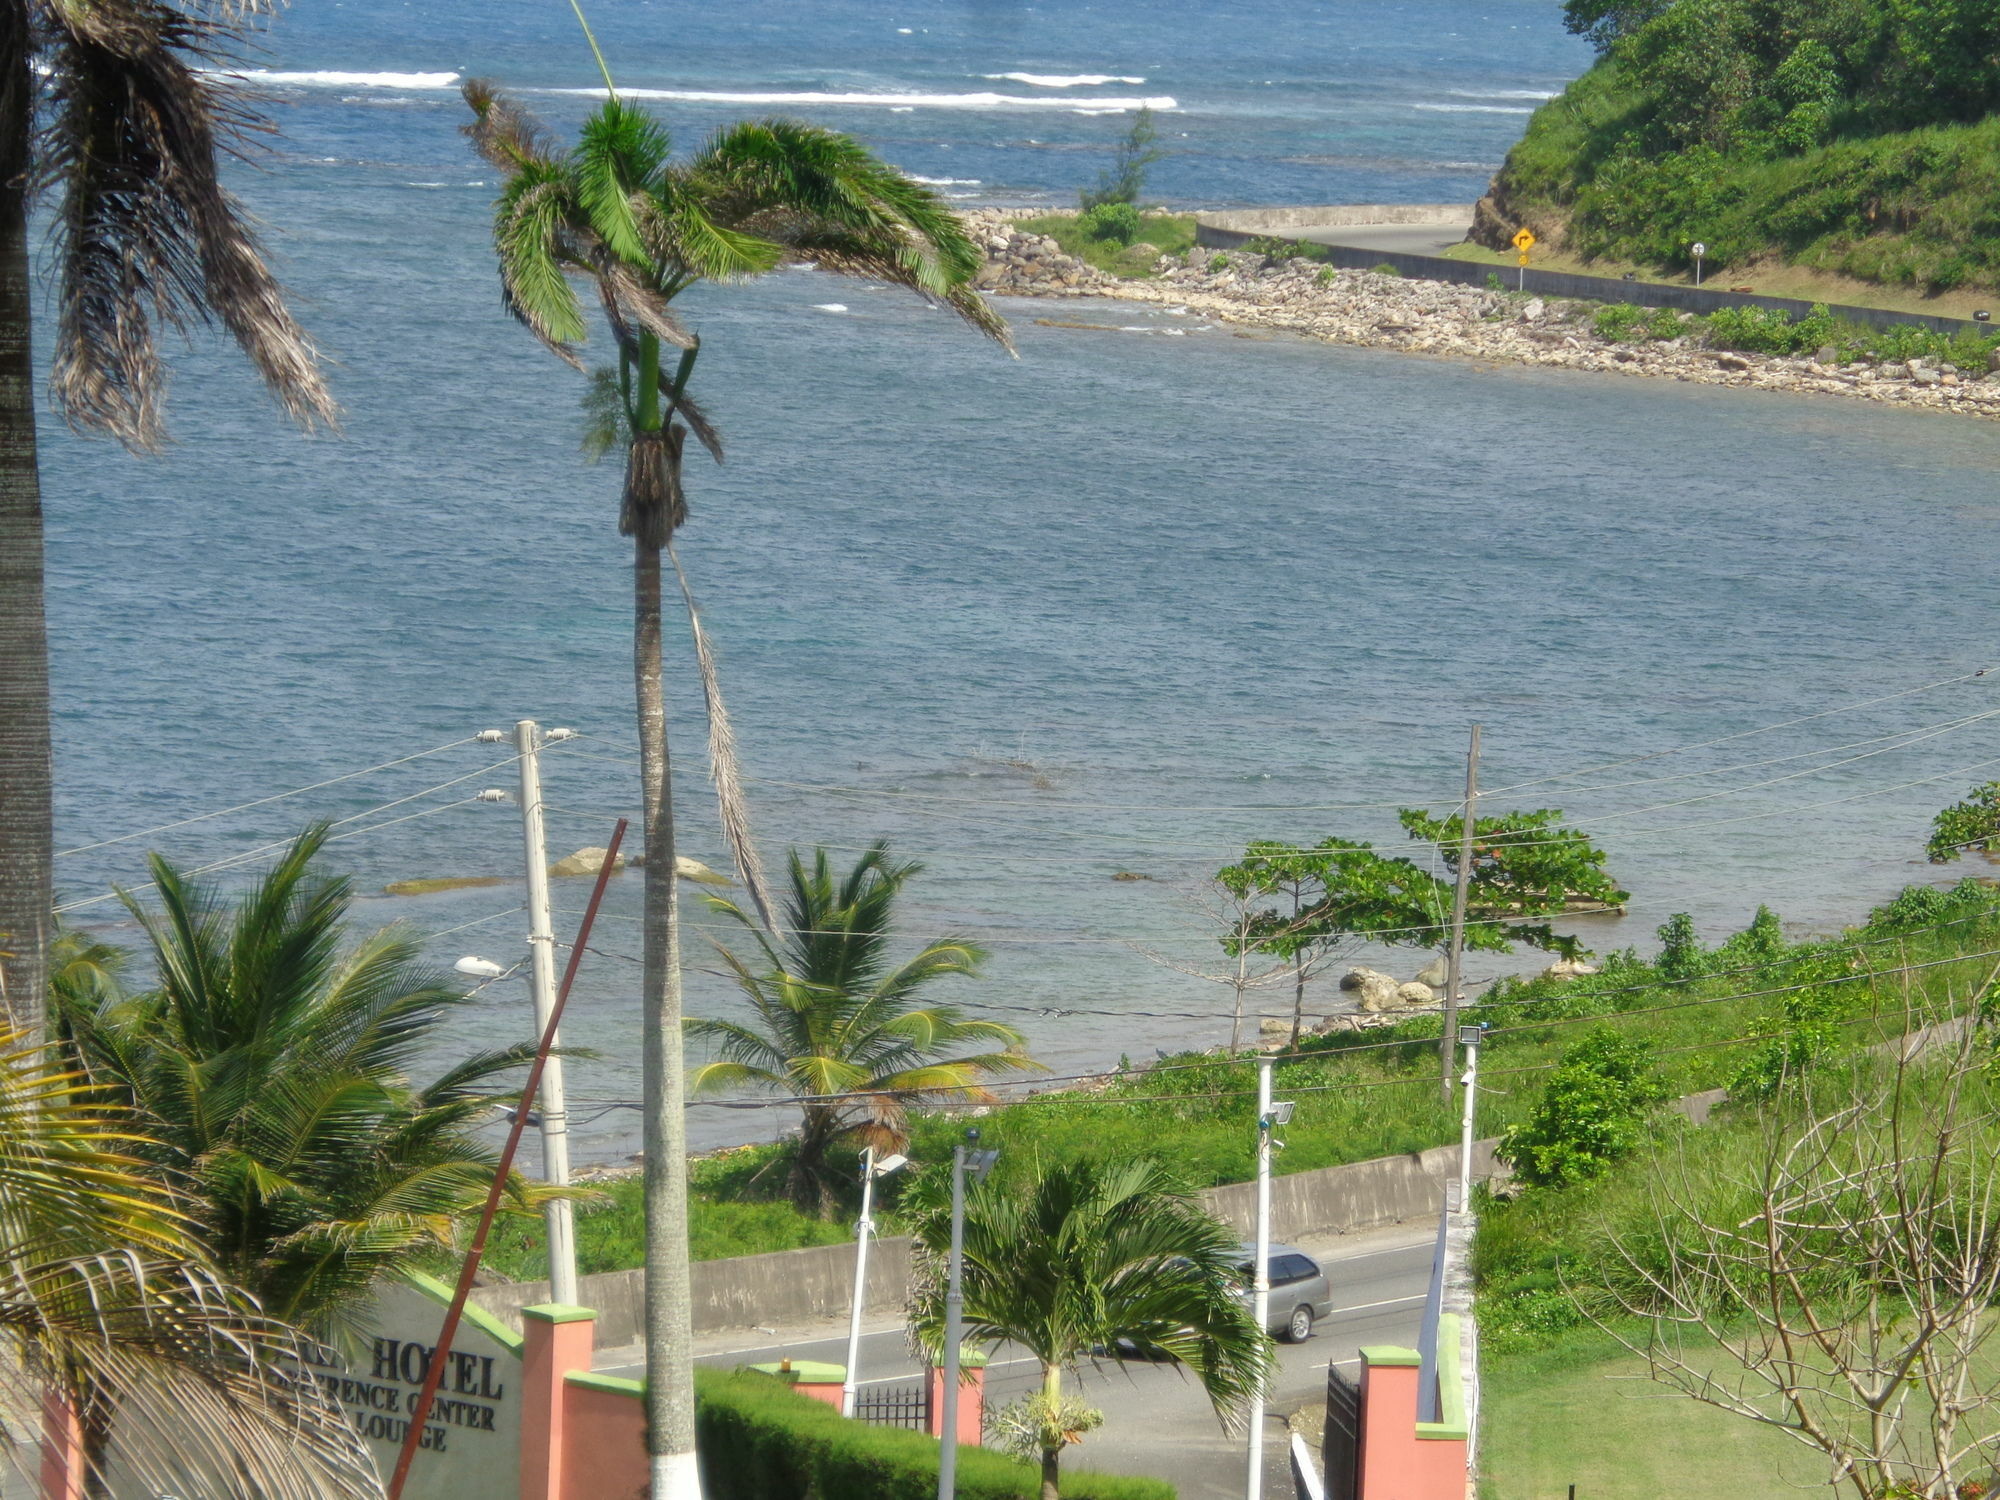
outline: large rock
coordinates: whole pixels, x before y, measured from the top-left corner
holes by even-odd
[[[1359,1010],[1372,1013],[1395,1008],[1398,1004],[1399,982],[1392,976],[1362,966],[1349,971],[1341,980],[1341,989],[1357,991]]]
[[[1415,981],[1401,984],[1396,991],[1396,999],[1399,1004],[1415,1007],[1428,1007],[1436,1004],[1438,1000],[1437,993],[1429,985]]]
[[[1582,976],[1599,973],[1599,968],[1578,959],[1561,958],[1543,970],[1539,977],[1546,979],[1567,981]]]
[[[608,851],[601,847],[586,847],[550,864],[549,875],[556,877],[566,877],[596,875],[603,867]],[[613,865],[614,870],[624,868],[626,862],[624,856],[620,855]]]

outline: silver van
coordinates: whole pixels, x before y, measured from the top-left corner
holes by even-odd
[[[1332,1288],[1320,1265],[1311,1257],[1293,1247],[1273,1243],[1269,1248],[1269,1297],[1265,1329],[1286,1342],[1299,1343],[1311,1338],[1315,1322],[1333,1313]],[[1243,1258],[1237,1269],[1243,1285],[1241,1295],[1246,1302],[1251,1301],[1255,1245],[1247,1242],[1239,1248]]]

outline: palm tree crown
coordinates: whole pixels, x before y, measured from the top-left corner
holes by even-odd
[[[1060,1449],[1100,1422],[1101,1416],[1061,1393],[1061,1375],[1087,1356],[1175,1361],[1196,1374],[1225,1425],[1233,1428],[1270,1366],[1271,1346],[1241,1296],[1239,1239],[1150,1159],[1104,1162],[1084,1160],[1032,1169],[1027,1182],[982,1182],[968,1197],[964,1227],[964,1328],[967,1341],[1010,1341],[1027,1349],[1042,1365],[1043,1388],[998,1423],[1040,1452],[1044,1500],[1056,1500]],[[931,1173],[905,1196],[922,1259],[916,1335],[934,1354],[941,1350],[944,1326],[942,1261],[951,1238],[946,1173]]]
[[[841,1137],[855,1137],[886,1152],[906,1143],[905,1114],[911,1103],[949,1098],[984,1100],[983,1078],[1039,1067],[1023,1054],[1021,1033],[999,1022],[966,1018],[956,1007],[918,1004],[925,987],[947,977],[975,977],[986,954],[964,938],[935,938],[899,964],[889,958],[890,932],[896,898],[922,865],[891,860],[886,843],[878,842],[836,883],[825,849],[816,850],[810,869],[795,851],[789,859],[790,890],[776,942],[738,903],[709,897],[709,905],[742,925],[757,947],[758,963],[720,948],[756,1018],[752,1025],[711,1018],[688,1021],[689,1035],[714,1043],[718,1058],[695,1070],[690,1085],[697,1091],[749,1084],[799,1098],[805,1122],[791,1174],[794,1200],[829,1217],[836,1200],[826,1152]]]
[[[313,874],[310,864],[325,838],[324,826],[308,830],[234,911],[156,856],[152,866],[161,901],[157,914],[130,904],[151,942],[160,987],[128,999],[114,995],[66,1009],[63,1024],[92,1074],[136,1107],[154,1139],[146,1153],[189,1183],[214,1260],[277,1316],[315,1331],[329,1331],[376,1280],[453,1241],[455,1226],[482,1203],[496,1160],[472,1129],[496,1101],[491,1080],[531,1059],[532,1044],[476,1054],[419,1087],[407,1075],[444,1020],[466,1000],[419,964],[415,939],[391,928],[342,947],[349,884]],[[516,1184],[517,1205],[539,1193]]]
[[[380,1485],[352,1427],[315,1381],[291,1378],[307,1368],[314,1351],[218,1274],[204,1256],[193,1219],[143,1158],[150,1145],[88,1079],[15,1030],[0,1031],[0,1253],[10,1270],[0,1291],[0,1399],[11,1413],[36,1412],[55,1396],[77,1425],[84,1473],[69,1476],[84,1494],[109,1494],[114,1471],[128,1490],[245,1500],[326,1500],[377,1493]]]

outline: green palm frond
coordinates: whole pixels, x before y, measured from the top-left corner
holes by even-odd
[[[62,1016],[92,1077],[143,1113],[150,1125],[146,1156],[192,1184],[204,1239],[225,1271],[285,1316],[314,1329],[333,1330],[373,1281],[408,1265],[413,1255],[449,1242],[456,1221],[475,1210],[496,1163],[479,1127],[533,1055],[526,1044],[473,1055],[421,1086],[409,1076],[464,997],[440,983],[409,934],[393,928],[348,942],[349,885],[319,877],[313,863],[326,831],[317,826],[303,834],[255,888],[234,904],[156,859],[157,910],[131,903],[153,948],[159,990],[115,1005],[66,1007]],[[436,1220],[422,1235],[367,1237],[344,1229],[383,1214]]]
[[[578,145],[568,161],[568,176],[575,186],[578,203],[592,230],[612,255],[629,265],[646,265],[653,259],[640,227],[638,205],[656,180],[672,148],[667,132],[647,111],[613,97],[606,100],[585,120]]]
[[[1020,1050],[1021,1034],[997,1022],[967,1019],[952,1006],[918,1006],[917,997],[940,980],[977,978],[985,960],[984,950],[962,938],[935,939],[899,965],[889,959],[896,898],[922,866],[892,859],[886,842],[877,842],[839,876],[822,848],[809,861],[795,849],[788,859],[789,888],[776,936],[767,934],[752,913],[726,898],[709,898],[709,906],[746,930],[755,946],[750,957],[716,945],[752,1014],[747,1021],[708,1019],[687,1022],[688,1037],[712,1044],[715,1059],[693,1073],[694,1087],[709,1091],[746,1085],[789,1094],[801,1103],[807,1124],[797,1149],[791,1190],[802,1206],[830,1208],[825,1153],[841,1135],[856,1130],[886,1149],[898,1143],[906,1105],[939,1096],[985,1097],[984,1079],[1039,1067]],[[959,1056],[942,1055],[968,1044],[990,1048]]]
[[[566,273],[574,250],[571,221],[576,211],[572,185],[559,166],[537,163],[521,166],[505,185],[494,206],[494,234],[505,308],[549,349],[576,368],[583,368],[572,346],[583,341],[587,332],[580,303]]]

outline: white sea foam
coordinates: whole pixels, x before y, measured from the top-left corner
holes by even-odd
[[[895,106],[890,109],[890,113],[910,113],[914,112],[914,106]]]
[[[1533,113],[1531,109],[1513,106],[1443,104],[1431,103],[1418,103],[1410,106],[1419,111],[1450,113],[1475,113],[1513,115],[1529,115]]]
[[[1545,100],[1557,97],[1556,91],[1544,90],[1467,90],[1453,89],[1446,91],[1453,97],[1476,99],[1522,99]]]
[[[1016,82],[1035,87],[1057,89],[1082,86],[1099,87],[1109,84],[1142,85],[1148,80],[1142,76],[1130,76],[1095,74],[1059,75],[1036,74],[1023,72],[981,74],[984,79]]]
[[[930,177],[912,173],[908,174],[912,181],[933,186],[982,186],[981,179],[963,179],[948,177]]]
[[[226,73],[253,85],[322,86],[347,88],[368,87],[414,89],[451,89],[459,83],[460,75],[456,72],[431,72],[425,73],[314,71],[295,72],[256,70],[239,70]]]
[[[847,304],[834,303],[814,305],[816,310],[826,311],[830,313],[845,313],[849,310]]]
[[[621,97],[739,105],[807,105],[869,107],[920,107],[974,109],[1091,109],[1106,112],[1126,112],[1148,107],[1157,111],[1178,110],[1178,101],[1171,96],[1078,98],[1019,96],[985,91],[954,94],[727,91],[621,88]],[[570,88],[526,91],[558,95],[603,96],[603,88]]]

